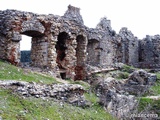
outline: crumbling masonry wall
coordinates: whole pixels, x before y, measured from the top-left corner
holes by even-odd
[[[3,34],[0,34],[0,57],[1,59],[5,59],[7,55],[8,54],[4,51],[6,51],[6,46],[7,42],[6,44],[7,40]]]
[[[32,37],[31,56],[31,65],[35,67],[46,68],[51,70],[56,73],[60,74],[63,79],[70,78],[77,80],[85,79],[87,75],[87,64],[101,68],[111,67],[115,65],[115,63],[119,62],[140,67],[142,66],[145,67],[149,64],[155,65],[153,66],[158,66],[160,60],[159,49],[159,43],[160,37],[158,36],[150,37],[140,40],[136,37],[126,28],[122,28],[118,35],[111,27],[111,22],[106,18],[102,18],[98,24],[96,28],[89,28],[84,25],[82,17],[80,14],[80,9],[69,5],[67,10],[63,16],[51,15],[53,14],[46,15],[36,14],[29,12],[20,11],[14,10],[8,10],[0,11],[0,59],[6,60],[10,62],[15,65],[18,65],[20,62],[20,42],[22,39],[21,35],[26,35]],[[153,61],[150,63],[148,61]]]
[[[62,74],[64,78],[81,79],[85,79],[86,74],[85,67],[86,58],[87,40],[87,35],[86,28],[83,24],[82,18],[79,12],[79,8],[76,8],[72,6],[68,6],[68,9],[64,15],[65,16],[45,15],[40,15],[28,12],[14,10],[10,10],[0,11],[0,45],[1,53],[0,58],[8,61],[17,66],[20,62],[20,42],[22,39],[21,34],[33,37],[32,38],[31,55],[31,65],[35,67],[48,68],[55,72]],[[66,33],[67,37],[64,44],[65,46],[64,56],[62,60],[58,59],[59,53],[55,45],[59,42],[59,37],[61,33]],[[66,36],[61,35],[60,41]]]
[[[143,68],[159,68],[160,66],[160,35],[151,36],[147,35],[146,38],[142,39],[140,42],[140,46],[139,55],[140,53],[139,66],[141,66]]]

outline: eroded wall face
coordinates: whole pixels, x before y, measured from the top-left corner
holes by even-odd
[[[140,48],[139,55],[140,53],[139,61],[140,67],[145,68],[159,68],[160,66],[160,36],[147,36],[146,38],[140,41]]]
[[[64,16],[46,15],[38,15],[33,13],[13,10],[0,11],[0,58],[7,60],[16,65],[20,62],[20,53],[19,42],[21,39],[21,33],[32,37],[32,42],[31,57],[32,65],[37,67],[46,68],[46,67],[55,72],[59,71],[60,69],[64,69],[64,74],[62,75],[66,78],[70,78],[79,80],[81,79],[85,79],[86,73],[86,64],[103,67],[110,67],[118,62],[122,62],[126,64],[133,65],[138,64],[139,67],[146,67],[151,65],[155,67],[159,66],[160,60],[160,49],[159,45],[160,41],[160,37],[156,36],[147,38],[144,40],[140,41],[126,28],[122,28],[118,34],[111,28],[110,21],[105,18],[101,19],[100,23],[98,24],[96,28],[88,28],[84,26],[83,21],[78,9],[74,7],[70,6],[68,10]],[[66,47],[63,51],[55,47],[59,38],[58,37],[62,32],[66,33],[64,45]],[[89,42],[94,39],[99,42]],[[60,58],[61,54],[63,59]]]
[[[86,56],[87,48],[87,41],[86,37],[82,35],[78,35],[76,39],[77,42],[76,55],[77,60],[75,70],[75,75],[76,73],[75,78],[77,80],[82,80],[86,78],[86,64],[87,54]]]
[[[20,42],[15,42],[11,40],[7,43],[7,47],[6,45],[7,49],[7,57],[6,57],[8,61],[15,65],[18,65],[20,61]]]
[[[94,39],[90,39],[92,40],[88,40],[87,51],[87,63],[91,65],[95,66],[100,63],[100,54],[101,50],[99,46],[99,41]]]
[[[104,67],[108,67],[113,65],[114,63],[114,57],[115,59],[114,52],[114,47],[111,41],[112,41],[112,38],[110,37],[106,37],[108,38],[104,38],[100,43],[100,48],[102,48],[100,54],[100,66]]]
[[[129,56],[129,65],[132,65],[137,66],[139,62],[139,43],[138,39],[134,38],[136,39],[130,40],[129,45],[129,54],[128,52]]]
[[[119,38],[121,39],[121,43],[118,43],[119,47],[119,49],[121,49],[122,54],[121,58],[122,56],[121,62],[125,64],[136,66],[138,66],[139,62],[139,39],[138,41],[137,37],[134,36],[131,31],[130,31],[126,28],[122,28],[119,33]]]
[[[32,38],[32,42],[31,53],[31,57],[32,65],[38,67],[47,67],[48,53],[47,48],[48,50],[48,42],[46,42],[45,37],[40,37],[42,38]]]
[[[76,40],[74,39],[70,39],[66,41],[66,45],[67,47],[65,60],[66,62],[67,71],[66,72],[66,77],[68,78],[72,78],[73,80],[76,74],[75,72],[76,60],[77,62],[76,53],[76,45],[77,47]]]
[[[0,34],[0,59],[4,59],[5,60],[7,56],[5,55],[7,55],[6,48],[6,42],[7,40],[4,35]]]

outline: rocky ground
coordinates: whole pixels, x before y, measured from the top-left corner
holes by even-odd
[[[64,102],[70,103],[70,104],[78,106],[85,107],[90,103],[86,101],[83,95],[85,91],[83,87],[81,85],[75,84],[48,84],[50,85],[44,84],[38,84],[34,82],[31,83],[27,82],[17,81],[11,80],[9,81],[0,81],[0,86],[8,89],[12,89],[14,93],[15,92],[16,92],[20,95],[24,97],[30,97],[32,96],[37,98],[41,98],[45,99],[50,98]]]
[[[96,94],[100,99],[100,104],[104,106],[105,110],[120,119],[122,118],[125,119],[130,119],[128,118],[134,114],[138,114],[138,108],[140,100],[141,97],[144,96],[155,83],[157,81],[157,77],[156,74],[150,73],[145,70],[141,69],[132,68],[127,69],[127,73],[126,70],[122,67],[126,65],[121,64],[121,65],[116,68],[120,70],[111,72],[104,73],[100,73],[92,76],[92,80],[90,82],[92,87],[93,87]],[[144,98],[149,98],[155,100],[160,100],[159,95],[157,96],[147,96]],[[147,111],[147,114],[154,114],[158,115],[157,112],[151,111]],[[156,118],[131,118],[134,119],[158,119],[156,115]],[[121,79],[118,78],[122,77],[121,78]],[[143,114],[143,112],[140,113]]]

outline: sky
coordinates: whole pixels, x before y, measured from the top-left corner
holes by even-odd
[[[147,35],[153,35],[160,34],[160,14],[159,16],[160,8],[160,0],[0,0],[0,10],[13,9],[32,12],[40,14],[53,14],[62,16],[65,12],[66,11],[69,4],[70,4],[81,9],[80,12],[84,21],[84,24],[89,27],[92,28],[96,27],[102,17],[107,17],[107,19],[111,20],[111,25],[113,30],[115,30],[118,34],[119,30],[123,27],[127,27],[130,31],[131,30],[134,35],[141,39],[145,37]],[[27,42],[23,42],[25,47]]]

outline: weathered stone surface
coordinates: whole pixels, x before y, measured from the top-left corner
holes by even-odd
[[[112,32],[111,24],[110,20],[106,20],[108,19],[104,17],[105,18],[101,18],[100,22],[97,24],[96,28],[99,29],[110,32]]]
[[[8,10],[0,11],[0,58],[8,61],[13,64],[18,65],[20,61],[20,45],[19,41],[22,40],[21,34],[22,35],[32,36],[31,61],[31,65],[35,67],[44,68],[48,68],[54,72],[61,75],[62,78],[70,78],[79,80],[86,78],[87,74],[86,67],[88,63],[91,66],[103,68],[115,66],[116,63],[120,62],[131,65],[139,67],[153,67],[151,68],[159,67],[159,63],[160,59],[159,54],[159,47],[160,39],[159,35],[153,36],[148,36],[144,39],[140,40],[136,37],[126,28],[122,28],[118,34],[112,29],[111,25],[111,21],[106,18],[102,18],[98,24],[96,28],[89,28],[84,25],[82,17],[80,14],[80,9],[73,6],[69,5],[67,10],[63,16],[60,16],[51,14],[47,15],[39,14],[34,14],[34,13],[15,10]]]
[[[83,95],[85,91],[83,87],[79,85],[75,84],[55,84],[47,85],[43,84],[31,83],[19,81],[15,81],[11,80],[12,81],[0,81],[0,86],[2,86],[6,88],[10,88],[14,90],[16,92],[25,97],[30,97],[32,96],[38,98],[45,98],[43,99],[51,98],[56,99],[60,101],[69,103],[73,105],[84,107],[88,106],[89,104],[89,102],[85,100],[84,96]]]
[[[139,42],[138,38],[133,35],[133,33],[126,28],[122,28],[119,33],[119,35],[121,38],[121,42],[122,43],[118,44],[121,50],[122,56],[122,63],[129,64],[129,65],[133,65],[139,62]]]
[[[21,26],[22,26],[21,33],[25,34],[32,37],[41,36],[44,34],[45,29],[43,25],[36,19],[34,20],[35,19],[32,20],[24,21]]]
[[[124,118],[135,109],[137,102],[135,96],[127,94],[123,89],[123,83],[114,79],[109,77],[110,78],[105,79],[105,80],[100,82],[96,88],[96,92],[100,99],[100,103],[104,106],[106,110],[114,116],[115,116],[119,118]]]
[[[144,37],[144,39],[140,41],[140,61],[139,59],[140,65],[138,66],[141,66],[143,68],[159,68],[160,66],[160,45],[159,47],[160,39],[160,35],[151,36],[147,35],[145,39]]]
[[[83,20],[81,15],[80,14],[80,8],[78,8],[74,7],[70,5],[69,4],[68,9],[65,13],[63,17],[64,17],[70,20],[74,20],[79,23],[82,24],[83,24]]]
[[[126,79],[126,83],[124,85],[124,90],[130,93],[131,94],[142,95],[148,90],[151,85],[155,85],[153,84],[155,83],[157,78],[155,74],[148,73],[144,70],[136,70],[138,71],[134,71],[129,77],[127,81]]]
[[[137,70],[130,74],[129,78],[128,79],[119,81],[114,78],[110,77],[108,77],[103,80],[102,79],[100,80],[97,78],[98,79],[96,85],[92,85],[92,86],[96,86],[95,89],[95,91],[97,95],[100,99],[100,103],[103,105],[106,110],[107,111],[113,115],[118,117],[119,118],[127,118],[128,115],[134,113],[138,104],[136,97],[138,97],[142,95],[146,92],[147,92],[150,87],[154,84],[156,80],[156,76],[155,74],[147,73],[146,71],[142,70]]]

